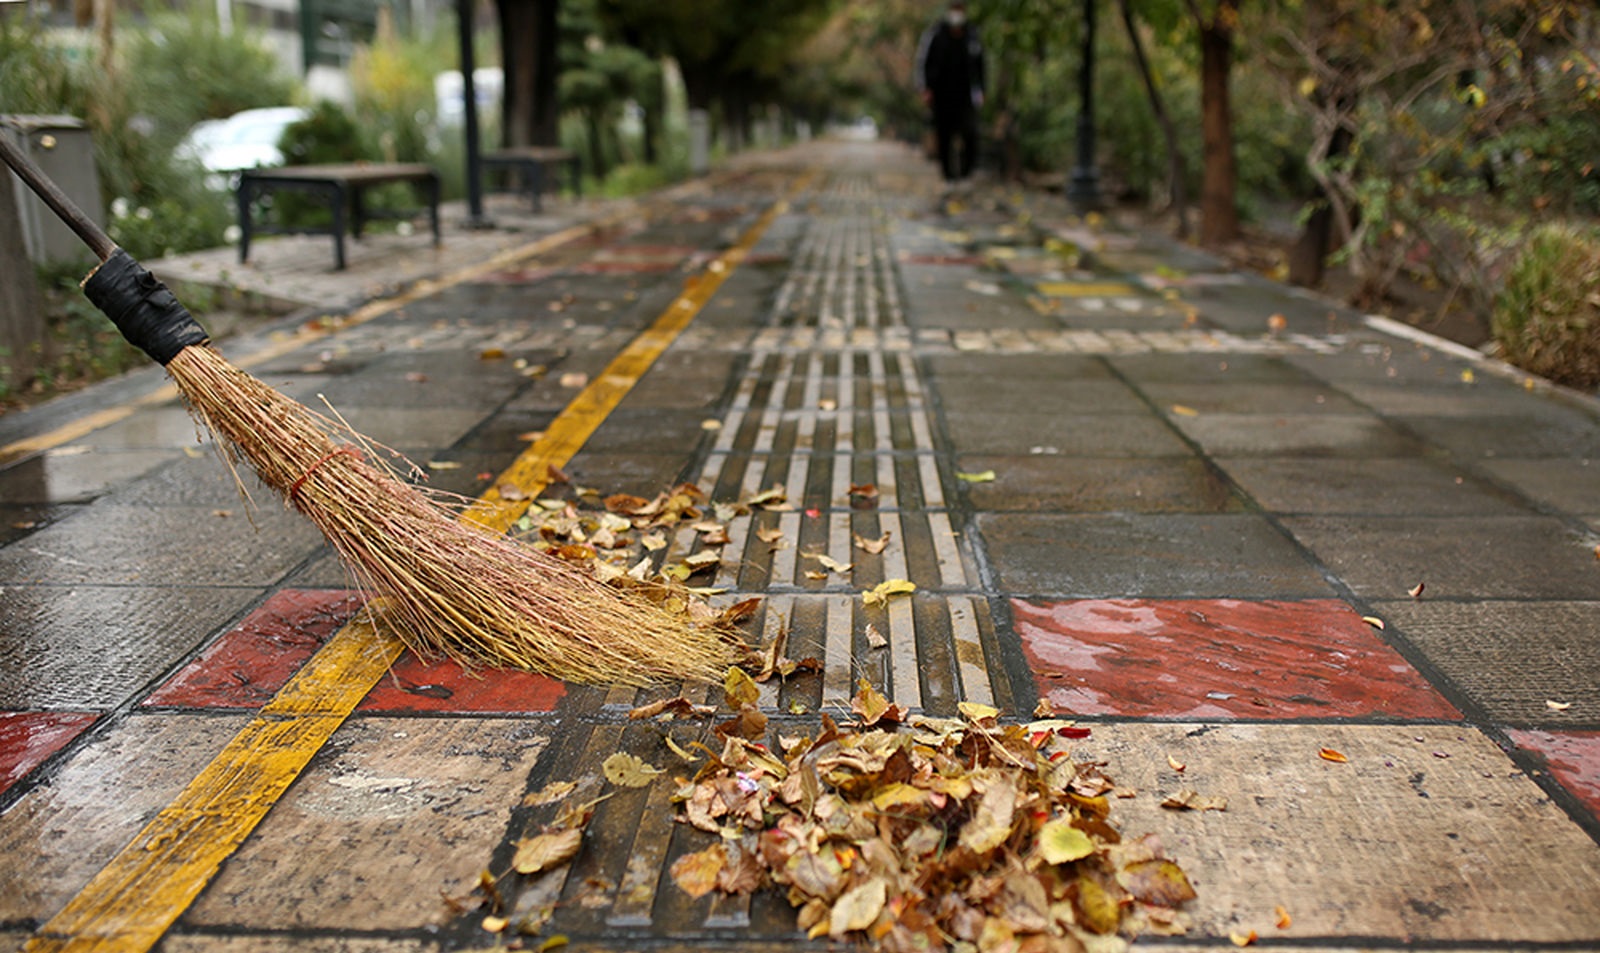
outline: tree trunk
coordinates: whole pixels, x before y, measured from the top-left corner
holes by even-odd
[[[1164,101],[1154,81],[1153,74],[1132,14],[1128,0],[1118,0],[1118,5],[1150,104],[1165,139],[1168,159],[1169,193],[1172,207],[1177,215],[1176,237],[1181,240],[1189,238],[1190,230],[1186,184],[1187,172],[1176,129],[1165,107]]]
[[[1204,163],[1201,198],[1201,243],[1216,246],[1239,237],[1239,223],[1235,201],[1236,169],[1231,125],[1230,80],[1233,32],[1237,14],[1237,0],[1218,0],[1216,12],[1209,20],[1200,22],[1202,101],[1202,132]]]
[[[1325,263],[1332,244],[1334,213],[1326,192],[1319,189],[1315,206],[1300,235],[1288,253],[1288,279],[1293,284],[1304,287],[1316,287],[1320,285],[1325,273]],[[1346,154],[1353,140],[1351,132],[1345,126],[1336,129],[1328,142],[1322,158],[1326,161],[1336,159]],[[1346,104],[1341,102],[1338,109],[1342,113],[1347,109]]]
[[[557,22],[558,0],[496,0],[500,21],[501,59],[505,73],[502,106],[502,135],[506,146],[553,146],[559,143],[559,106],[556,95],[558,26]]]

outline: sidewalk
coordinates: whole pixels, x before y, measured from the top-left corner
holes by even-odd
[[[619,352],[710,274],[722,283],[546,492],[653,495],[685,481],[728,503],[777,487],[784,504],[730,517],[716,566],[697,577],[722,605],[760,596],[752,638],[788,633],[790,657],[816,656],[822,668],[762,688],[776,736],[816,733],[821,711],[842,719],[861,678],[909,710],[949,717],[970,700],[1026,722],[1043,701],[1090,732],[1073,746],[1135,796],[1115,799],[1110,820],[1127,838],[1154,833],[1196,886],[1185,938],[1140,938],[1148,949],[1234,949],[1229,937],[1303,949],[1600,950],[1600,404],[1392,325],[1226,267],[1159,236],[1084,229],[1051,197],[983,186],[943,199],[931,167],[894,144],[817,143],[747,160],[712,180],[622,205],[554,203],[515,233],[448,231],[437,253],[422,233],[356,242],[348,273],[333,273],[327,244],[261,243],[259,264],[239,270],[228,249],[157,266],[170,279],[221,275],[251,294],[317,306],[224,343],[226,355],[306,403],[330,402],[355,428],[429,468],[434,485],[470,496],[485,492]],[[151,370],[0,421],[0,949],[73,949],[59,938],[104,932],[117,950],[385,953],[505,946],[467,896],[485,869],[499,875],[558,807],[529,796],[574,781],[571,803],[603,795],[576,859],[544,875],[500,880],[510,922],[535,921],[574,951],[813,949],[773,889],[739,902],[687,898],[664,871],[710,838],[673,820],[673,775],[693,774],[668,747],[712,738],[705,722],[637,723],[628,710],[678,692],[605,689],[403,658],[372,687],[347,686],[352,713],[307,747],[287,786],[184,815],[190,794],[218,775],[269,775],[292,751],[229,752],[252,720],[326,720],[323,710],[283,710],[282,689],[347,638],[359,604],[313,528],[263,496],[252,511]],[[669,770],[646,788],[612,786],[600,763],[622,750]],[[235,850],[184,832],[258,809],[265,817]],[[1169,810],[1161,801],[1184,790],[1226,800],[1226,810]],[[916,593],[869,607],[861,594],[891,578],[914,581]],[[140,833],[154,818],[176,816],[180,851]],[[138,868],[144,890],[115,888],[98,872]],[[708,548],[687,530],[670,539],[668,559]],[[719,702],[721,686],[690,690],[696,701]]]

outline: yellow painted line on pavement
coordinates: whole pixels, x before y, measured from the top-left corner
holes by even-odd
[[[497,254],[480,263],[464,267],[435,279],[422,279],[397,294],[370,302],[344,316],[305,323],[295,332],[274,340],[263,348],[232,362],[243,369],[258,366],[334,333],[369,322],[457,284],[475,280],[594,233],[618,226],[626,216],[618,214],[589,223],[573,226]],[[130,417],[140,409],[167,403],[180,396],[175,385],[168,382],[149,392],[112,407],[100,409],[47,432],[0,446],[0,465],[65,444]]]
[[[340,629],[193,781],[26,944],[26,953],[146,953],[189,906],[402,652],[400,641],[373,628],[364,613]],[[555,419],[545,439],[537,442],[495,481],[495,488],[511,483],[530,499],[545,489],[550,466],[562,467],[700,309],[788,203],[783,199],[765,211],[735,245],[717,259],[618,358]],[[518,518],[500,501],[481,500],[460,517],[504,528]],[[799,178],[792,190],[804,188],[812,175]],[[488,514],[471,515],[486,505]]]
[[[1133,295],[1135,292],[1132,286],[1124,283],[1106,282],[1038,282],[1036,288],[1040,294],[1050,297],[1108,297]]]
[[[744,258],[777,216],[788,209],[788,200],[780,200],[760,216],[736,243],[708,265],[671,304],[571,401],[565,410],[460,518],[503,533],[515,524],[549,483],[549,468],[564,466],[686,327]],[[517,489],[514,500],[504,497],[498,488],[508,484]],[[809,175],[798,180],[794,191],[799,191],[811,180]]]

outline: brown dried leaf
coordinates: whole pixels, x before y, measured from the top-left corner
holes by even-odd
[[[895,724],[903,721],[905,716],[904,710],[888,701],[886,697],[875,689],[864,677],[858,681],[858,692],[851,700],[851,710],[861,718],[864,726],[871,727],[880,723]]]
[[[693,898],[702,897],[716,886],[718,877],[724,868],[727,858],[726,851],[721,843],[715,843],[703,850],[682,856],[671,865],[670,873],[678,887]]]
[[[572,859],[577,853],[581,844],[582,828],[572,828],[537,835],[520,841],[512,862],[513,869],[522,874],[533,874],[562,864]]]
[[[526,795],[522,802],[522,806],[540,806],[557,802],[564,799],[577,788],[577,783],[569,781],[559,781],[550,783],[540,790]]]
[[[983,794],[973,815],[962,828],[959,837],[959,844],[977,853],[981,854],[998,847],[1007,841],[1011,835],[1016,803],[1016,790],[1004,783],[992,783]]]
[[[1227,807],[1227,798],[1218,796],[1203,796],[1190,789],[1182,789],[1175,794],[1169,796],[1160,803],[1160,807],[1176,810],[1190,810],[1201,811],[1208,810],[1225,811]]]
[[[1319,749],[1318,755],[1324,760],[1337,763],[1347,763],[1349,759],[1346,755],[1337,750],[1325,747]]]
[[[696,705],[683,696],[671,697],[631,709],[628,717],[633,720],[643,720],[666,714],[675,717],[708,717],[715,712],[715,707],[707,705]]]
[[[865,627],[865,634],[869,647],[874,649],[886,647],[888,645],[888,641],[870,621]]]
[[[883,553],[891,538],[891,534],[886,531],[879,537],[875,539],[867,539],[858,534],[853,535],[854,545],[868,554],[877,555]]]

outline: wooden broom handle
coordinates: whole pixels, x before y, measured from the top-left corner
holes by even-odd
[[[94,222],[14,143],[9,135],[0,131],[0,157],[104,263],[118,247],[108,235]]]

